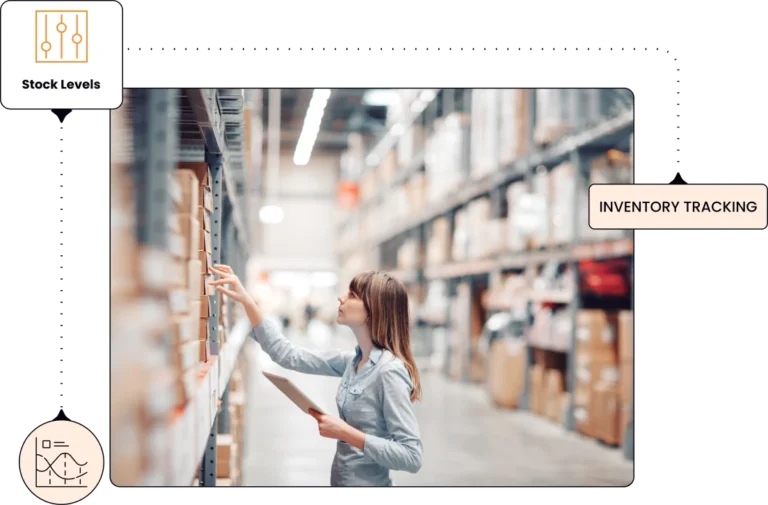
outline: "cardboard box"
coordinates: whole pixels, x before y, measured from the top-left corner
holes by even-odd
[[[187,291],[183,289],[173,289],[168,292],[170,310],[174,314],[184,314],[189,312],[189,299]]]
[[[236,465],[238,450],[238,446],[234,443],[233,438],[230,434],[219,434],[217,437],[217,477],[222,478],[228,478],[236,475],[237,470]]]
[[[576,384],[593,384],[599,381],[614,385],[618,385],[620,378],[620,372],[618,363],[615,354],[608,351],[581,351],[577,351],[574,360],[574,373]]]
[[[188,313],[187,315],[180,315],[172,316],[170,324],[172,343],[175,347],[180,347],[185,343],[194,340],[194,335],[192,331],[192,326],[190,325],[191,317]]]
[[[201,224],[199,220],[192,215],[189,215],[189,239],[187,253],[189,259],[195,259],[197,256],[197,251],[200,251],[201,245],[199,234],[197,230],[201,229]]]
[[[200,222],[203,229],[211,231],[212,230],[210,214],[201,206],[198,207],[197,220]]]
[[[181,202],[180,209],[182,213],[192,214],[199,205],[198,190],[199,182],[197,176],[193,170],[187,169],[178,169],[174,175],[180,187],[181,193]]]
[[[199,201],[202,207],[209,212],[213,212],[213,197],[212,192],[210,187],[206,186],[199,186]]]
[[[615,386],[602,383],[597,383],[593,388],[592,394],[594,401],[590,404],[594,435],[600,440],[610,445],[618,445],[620,440],[619,433],[619,406],[617,390]]]
[[[210,286],[210,282],[214,280],[214,275],[201,275],[200,288],[198,295],[208,295],[215,294],[215,287]]]
[[[634,367],[632,362],[622,362],[619,366],[620,370],[619,391],[619,400],[621,404],[627,405],[632,403],[633,399],[633,387]]]
[[[193,340],[182,345],[181,350],[181,369],[185,371],[196,367],[197,363],[200,361],[199,357],[201,353],[200,348],[201,346],[199,340]]]
[[[210,173],[208,165],[206,162],[186,162],[179,165],[178,169],[185,170],[189,170],[193,172],[198,182],[198,186],[210,186]]]
[[[210,340],[198,340],[197,343],[198,344],[197,349],[198,353],[196,357],[199,361],[199,362],[203,363],[207,362],[210,355]]]
[[[190,299],[194,300],[203,293],[201,270],[202,270],[202,262],[198,259],[192,259],[187,262],[187,270],[188,286],[190,295]]]
[[[200,228],[199,235],[199,239],[200,249],[205,251],[209,253],[213,253],[211,234],[209,231]]]
[[[178,258],[174,258],[169,263],[170,270],[169,273],[169,287],[176,288],[184,288],[186,285],[186,279],[187,275],[184,260]]]
[[[206,295],[202,295],[204,296],[200,296],[200,303],[201,307],[200,318],[204,319],[210,317],[211,315],[210,297]]]
[[[198,340],[209,340],[209,330],[208,319],[204,318],[200,318],[198,325]]]
[[[178,181],[173,177],[169,175],[168,188],[169,195],[171,200],[173,204],[176,208],[180,208],[182,201],[182,189]]]
[[[211,254],[205,251],[200,250],[202,251],[198,251],[198,256],[201,263],[201,269],[200,274],[208,274],[210,268],[213,264]]]
[[[530,390],[529,394],[531,401],[531,411],[535,414],[544,416],[546,411],[545,368],[539,365],[534,365],[530,372]]]
[[[494,341],[491,347],[488,368],[488,387],[493,402],[500,407],[509,408],[519,407],[520,400],[525,387],[525,373],[527,357],[527,348],[524,341],[516,339],[499,339]]]
[[[590,414],[591,410],[588,406],[574,406],[574,427],[577,432],[589,437],[594,438],[594,431],[592,427],[592,419]]]
[[[546,370],[545,379],[545,396],[546,400],[545,414],[547,418],[554,422],[558,422],[561,416],[562,403],[562,397],[565,387],[563,374],[558,370],[554,369]]]
[[[634,346],[633,335],[634,326],[633,323],[633,311],[620,311],[618,317],[618,349],[620,361],[625,362],[633,362],[633,357]]]
[[[577,315],[576,326],[576,345],[577,351],[589,349],[590,351],[603,352],[610,352],[614,354],[618,357],[617,350],[617,331],[618,319],[615,314],[610,314],[600,310],[580,310]]]
[[[168,229],[171,233],[178,234],[182,234],[182,230],[181,219],[182,214],[174,212],[169,215],[168,220]]]
[[[185,259],[187,249],[185,240],[183,235],[179,234],[169,233],[168,238],[168,248],[173,258],[180,259]]]
[[[201,308],[200,302],[197,296],[194,296],[189,303],[189,313],[190,327],[193,335],[197,334],[197,331],[200,318]]]

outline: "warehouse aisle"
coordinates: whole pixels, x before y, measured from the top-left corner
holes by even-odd
[[[475,385],[453,383],[440,374],[426,374],[423,381],[424,399],[416,404],[425,449],[423,467],[417,475],[398,472],[394,474],[395,483],[400,486],[483,485],[577,486],[582,485],[626,485],[632,481],[632,463],[624,460],[619,451],[608,449],[527,413],[499,410],[491,406],[483,389]],[[272,371],[290,378],[321,405],[336,413],[334,401],[339,379],[301,375],[281,369],[259,350],[249,391],[247,427],[248,437],[243,473],[243,486],[327,486],[336,442],[318,436],[315,422],[299,411],[261,375],[261,371]],[[331,347],[352,348],[355,340],[347,335],[320,342],[299,336],[292,337],[296,343],[316,348]]]

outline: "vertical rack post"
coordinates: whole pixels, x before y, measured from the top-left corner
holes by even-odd
[[[569,392],[568,407],[565,420],[565,427],[569,432],[575,429],[574,409],[575,385],[575,375],[576,329],[577,317],[580,306],[580,300],[578,287],[580,283],[578,265],[578,260],[572,257],[569,267],[573,273],[575,287],[570,306],[571,332],[570,347],[567,359],[567,391]],[[580,190],[585,172],[586,164],[582,154],[575,148],[569,156],[574,169],[573,202],[572,222],[573,240],[574,245],[579,244],[579,222]]]
[[[634,376],[633,378],[633,384],[629,415],[629,422],[623,438],[624,442],[623,446],[623,450],[625,458],[632,461],[634,460]],[[634,257],[629,259],[630,273],[630,277],[632,284],[632,288],[630,291],[630,306],[633,313],[633,341],[634,339],[634,271]],[[634,242],[635,233],[633,230],[633,240]]]
[[[526,154],[530,154],[534,152],[536,148],[535,136],[536,118],[536,94],[537,92],[535,88],[529,88],[524,90],[522,98],[524,101],[524,108],[526,116]],[[528,346],[526,341],[525,354],[524,386],[520,406],[521,409],[526,410],[530,409],[530,370],[534,363],[533,350]],[[533,320],[532,305],[530,301],[527,304],[527,328],[531,328],[533,324]],[[530,185],[533,175],[533,168],[529,168],[525,174],[523,180]],[[516,203],[512,201],[512,206]]]
[[[211,217],[212,223],[211,237],[213,250],[212,259],[214,265],[219,265],[221,262],[222,236],[222,214],[223,174],[223,156],[219,153],[214,153],[206,152],[206,161],[209,165],[212,181],[213,205],[214,209]],[[212,355],[219,356],[219,340],[218,331],[220,310],[218,301],[219,296],[215,293],[210,301],[211,307],[211,313],[209,319],[209,333],[212,337],[210,343],[210,350]]]
[[[217,457],[217,444],[218,416],[214,421],[210,431],[200,468],[200,474],[199,479],[202,487],[216,487]]]
[[[231,432],[231,424],[229,410],[229,384],[227,384],[221,399],[221,411],[218,416],[218,433],[223,434],[227,434]]]

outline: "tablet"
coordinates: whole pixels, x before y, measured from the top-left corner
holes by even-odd
[[[316,403],[311,400],[296,386],[287,378],[276,375],[266,372],[262,372],[264,376],[268,379],[286,396],[304,412],[309,414],[309,409],[313,409],[321,414],[325,414],[324,410],[319,407]]]

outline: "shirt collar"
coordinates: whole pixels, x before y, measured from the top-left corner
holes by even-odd
[[[383,352],[382,348],[373,347],[369,356],[370,361],[374,364],[376,364]],[[359,345],[356,348],[356,355],[359,360],[362,356],[362,352]]]

